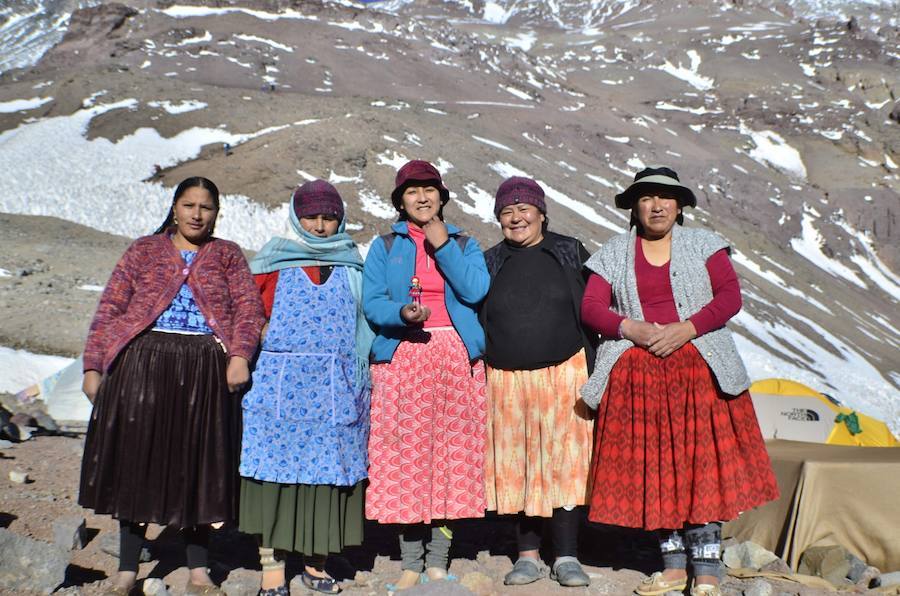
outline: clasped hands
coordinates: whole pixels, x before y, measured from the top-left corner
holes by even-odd
[[[697,336],[696,329],[691,321],[685,321],[663,325],[641,321],[626,319],[622,324],[621,329],[623,337],[631,341],[636,345],[646,348],[653,354],[662,358],[666,357]]]

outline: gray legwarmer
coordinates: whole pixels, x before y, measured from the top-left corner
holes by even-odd
[[[687,557],[681,532],[676,530],[659,530],[659,539],[660,549],[665,569],[687,569]]]
[[[722,524],[718,522],[711,522],[704,525],[687,525],[681,530],[667,530],[659,532],[660,547],[665,569],[686,569],[689,551],[691,565],[694,576],[707,575],[721,578],[721,530]]]
[[[432,526],[424,524],[406,525],[400,535],[401,569],[421,573],[425,567],[430,568],[435,567],[444,570],[448,570],[448,559],[452,535],[446,527],[436,525]],[[430,540],[425,544],[425,538],[426,530],[430,527]]]

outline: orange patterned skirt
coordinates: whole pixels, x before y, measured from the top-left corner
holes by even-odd
[[[503,514],[523,512],[528,516],[551,517],[554,508],[587,504],[593,429],[593,413],[579,397],[578,390],[588,379],[585,353],[582,349],[568,360],[557,365],[535,370],[505,370],[488,368],[489,419],[487,429],[487,448],[485,460],[485,478],[488,509]]]

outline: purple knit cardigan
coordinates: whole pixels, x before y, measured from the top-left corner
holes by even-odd
[[[263,305],[246,261],[238,245],[226,240],[214,239],[202,245],[192,265],[187,267],[168,235],[159,234],[136,239],[116,265],[102,295],[90,328],[83,357],[84,369],[105,372],[128,343],[153,324],[175,297],[185,280],[193,293],[196,303],[216,337],[222,342],[229,356],[241,356],[249,360],[253,358],[265,320]]]

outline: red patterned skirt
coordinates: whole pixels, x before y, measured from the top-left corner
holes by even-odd
[[[372,366],[371,426],[369,442],[369,485],[366,492],[366,517],[382,523],[429,523],[434,519],[451,519],[483,517],[486,508],[484,470],[487,412],[485,368],[481,362],[470,365],[467,350],[454,329],[413,332],[399,344],[391,362]]]
[[[680,529],[686,524],[699,524],[735,519],[739,513],[778,498],[778,489],[749,393],[731,396],[720,391],[708,366],[693,344],[688,343],[666,358],[659,358],[642,348],[632,348],[623,354],[612,370],[607,388],[599,407],[592,467],[593,488],[589,516],[590,521],[646,529]]]

